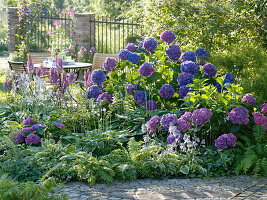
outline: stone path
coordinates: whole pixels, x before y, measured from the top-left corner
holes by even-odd
[[[147,179],[123,182],[115,182],[111,184],[97,184],[91,187],[84,183],[78,182],[72,182],[67,184],[63,187],[57,189],[57,194],[67,194],[70,200],[102,200],[106,199],[111,200],[118,200],[122,199],[135,200],[156,200],[191,199],[235,199],[239,200],[244,199],[267,199],[267,178],[261,178],[257,179],[247,176],[233,176],[231,177],[224,177],[213,179],[181,179],[177,178],[173,179]]]

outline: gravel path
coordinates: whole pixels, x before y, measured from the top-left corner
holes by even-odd
[[[8,69],[8,62],[7,62],[9,57],[5,56],[0,56],[0,69]]]
[[[247,176],[233,176],[231,177],[224,177],[213,179],[181,179],[177,178],[173,179],[146,179],[123,182],[115,182],[111,184],[97,184],[91,187],[84,183],[78,182],[70,182],[63,187],[57,189],[57,194],[67,194],[71,200],[87,200],[91,199],[95,200],[99,199],[100,200],[106,199],[111,200],[129,199],[130,200],[155,200],[188,199],[239,199],[237,200],[246,199],[267,199],[267,178],[261,178],[257,179]]]

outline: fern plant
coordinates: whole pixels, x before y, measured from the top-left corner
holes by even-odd
[[[238,174],[252,174],[255,176],[261,176],[259,175],[267,176],[267,135],[262,126],[256,124],[253,128],[253,133],[251,137],[242,136],[244,137],[242,137],[245,142],[244,143],[238,143],[240,150],[240,156],[238,156],[237,162],[235,166],[235,172]]]

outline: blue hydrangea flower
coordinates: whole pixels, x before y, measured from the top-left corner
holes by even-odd
[[[128,94],[133,92],[133,90],[136,90],[138,86],[136,85],[138,84],[133,83],[129,84],[126,88],[126,91]]]
[[[176,38],[175,34],[171,31],[165,30],[167,31],[163,31],[160,36],[161,40],[167,43],[172,43]]]
[[[173,87],[172,86],[168,84],[164,84],[160,89],[160,96],[166,99],[170,98],[174,95],[175,91]]]
[[[203,60],[207,60],[209,55],[207,50],[206,50],[202,48],[198,48],[195,52],[195,54],[199,59]]]
[[[134,99],[137,104],[144,105],[146,104],[147,94],[145,91],[143,91],[137,90],[139,91],[135,91],[134,95]]]
[[[173,62],[177,62],[181,55],[181,51],[179,46],[175,44],[171,45],[169,47],[166,51],[166,53],[170,60],[175,61]]]
[[[223,73],[222,76],[225,76],[225,79],[229,80],[230,83],[234,83],[234,75],[230,73]]]
[[[101,84],[102,83],[106,80],[106,76],[103,70],[99,69],[97,69],[93,71],[92,74],[92,79],[93,83],[97,84]]]
[[[153,75],[154,74],[155,68],[151,66],[153,65],[149,64],[151,63],[145,62],[139,67],[139,74],[142,76],[149,77]]]
[[[181,55],[181,58],[182,62],[189,61],[196,62],[196,56],[194,52],[193,51],[189,51],[184,53]]]
[[[141,56],[139,54],[135,53],[130,53],[128,56],[128,61],[129,61],[134,64],[138,64],[141,60]]]
[[[158,45],[157,41],[153,38],[151,37],[149,37],[145,39],[143,45],[143,46],[146,50],[152,52],[150,51],[155,51],[155,49],[156,49]]]
[[[199,71],[199,66],[197,66],[194,62],[190,61],[186,61],[182,63],[180,68],[182,72],[187,73],[189,73],[193,75],[193,76],[197,74]]]
[[[103,69],[108,71],[112,71],[114,68],[115,70],[115,68],[117,64],[117,60],[116,59],[107,57],[104,62],[103,65]]]
[[[128,43],[126,47],[124,48],[132,52],[135,51],[136,51],[136,47],[134,43]]]
[[[102,92],[102,88],[97,85],[93,85],[89,87],[87,93],[88,94],[88,98],[95,98],[96,99]]]
[[[182,86],[185,85],[192,83],[193,83],[193,75],[189,73],[183,73],[185,72],[181,73],[178,77],[177,82],[178,80],[178,85]]]
[[[131,52],[126,49],[122,49],[124,50],[119,51],[118,56],[119,59],[124,60],[128,60],[128,57]]]
[[[179,93],[178,91],[179,97],[180,99],[184,99],[187,95],[190,89],[190,88],[185,86],[181,86],[179,89]]]
[[[140,43],[138,45],[139,50],[141,48],[143,48],[144,40],[140,41]]]
[[[25,140],[26,144],[32,145],[33,144],[37,145],[38,144],[41,142],[41,138],[37,135],[35,134],[31,134],[27,136]]]
[[[203,68],[203,72],[205,77],[211,78],[215,76],[217,71],[216,67],[212,64],[210,63],[208,63],[204,65]]]

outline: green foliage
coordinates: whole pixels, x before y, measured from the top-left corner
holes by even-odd
[[[42,175],[42,171],[41,169],[38,165],[33,158],[33,155],[39,150],[35,148],[30,149],[26,149],[22,146],[18,145],[16,145],[6,136],[2,136],[4,137],[0,137],[0,142],[1,146],[0,153],[0,163],[1,161],[0,170],[0,174],[7,174],[12,178],[19,181],[35,181],[39,179]]]
[[[51,188],[58,186],[57,185],[53,179],[48,179],[44,181],[39,183],[29,182],[21,183],[8,178],[5,176],[1,176],[0,179],[0,200],[22,200],[20,199],[27,200],[33,200],[31,199],[40,200],[46,199],[49,200],[64,200],[68,199],[66,195],[54,196],[52,193],[55,191]]]
[[[112,166],[107,161],[103,160],[99,160],[96,158],[87,153],[83,152],[77,154],[78,158],[74,161],[73,165],[73,169],[77,172],[77,175],[80,180],[85,180],[91,185],[95,184],[96,182],[100,182],[109,183],[113,181],[113,177],[115,176],[115,172],[112,170]]]
[[[266,159],[267,151],[267,135],[262,126],[258,125],[255,125],[253,129],[253,134],[250,138],[248,137],[243,137],[244,141],[244,145],[243,143],[238,143],[240,150],[240,154],[236,157],[238,158],[236,163],[235,164],[235,172],[238,174],[252,174],[255,176],[261,176],[259,175],[267,176],[267,157]]]

